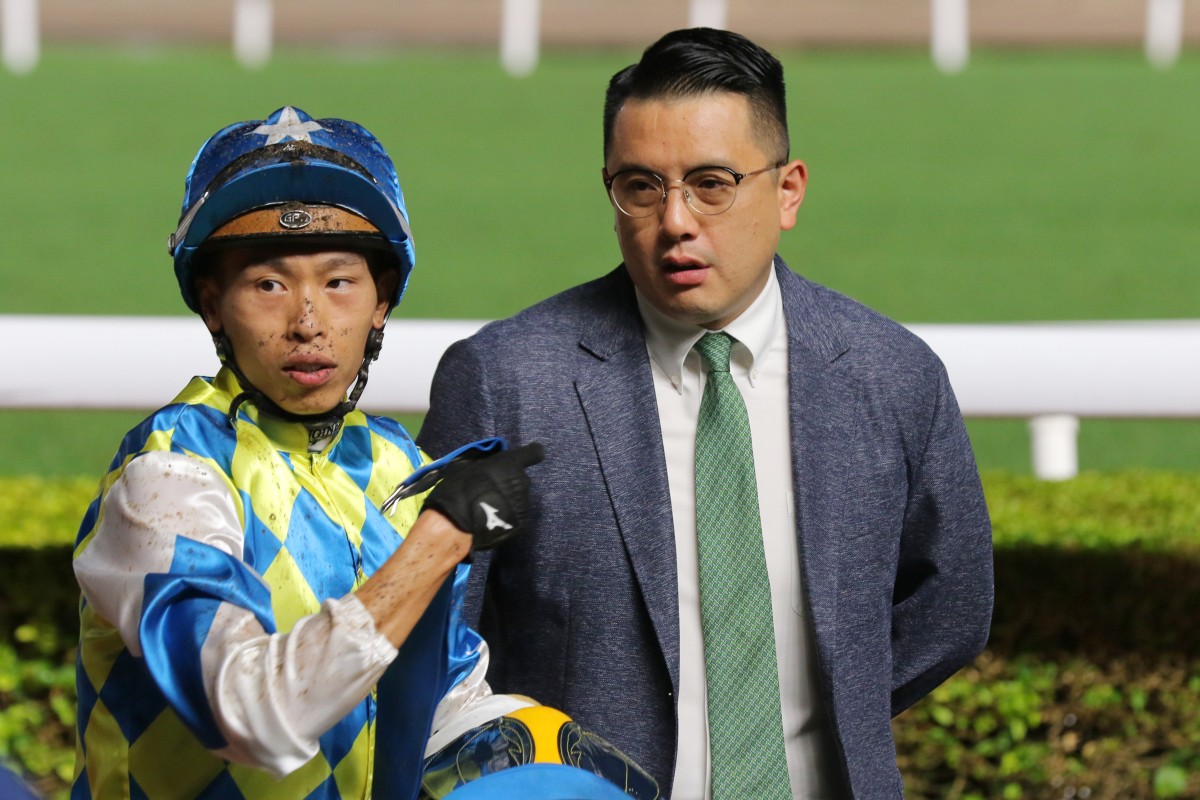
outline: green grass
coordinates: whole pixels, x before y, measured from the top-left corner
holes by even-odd
[[[1013,53],[979,56],[961,76],[944,77],[926,66],[923,58],[819,56],[789,63],[796,150],[809,159],[813,177],[798,233],[785,248],[800,270],[906,322],[1196,317],[1195,253],[1200,251],[1200,201],[1193,169],[1200,105],[1186,99],[1200,76],[1200,61],[1164,75],[1146,66],[1137,53]]]
[[[548,53],[533,77],[508,79],[490,51],[346,55],[285,49],[264,71],[243,72],[223,50],[177,49],[131,53],[111,49],[58,47],[27,77],[0,74],[0,219],[0,313],[184,314],[165,252],[166,235],[176,224],[185,168],[206,136],[229,121],[261,117],[283,103],[358,120],[376,132],[396,159],[416,234],[418,265],[399,315],[405,317],[496,318],[611,268],[619,259],[600,176],[600,108],[607,77],[636,57],[635,51]],[[1195,191],[1194,160],[1200,108],[1193,98],[1200,62],[1193,54],[1168,73],[1151,69],[1137,51],[978,52],[965,72],[952,78],[935,72],[924,53],[808,51],[781,54],[788,74],[793,153],[807,160],[812,178],[799,223],[780,246],[793,268],[907,323],[1196,317],[1195,253],[1200,252],[1200,194]],[[100,469],[135,415],[0,412],[1,473],[90,474]],[[1200,426],[1194,423],[1084,422],[1080,463],[1086,468],[1195,468]],[[1028,470],[1028,442],[1022,422],[970,422],[983,466]]]

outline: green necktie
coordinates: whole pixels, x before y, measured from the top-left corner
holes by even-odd
[[[712,800],[781,800],[791,797],[784,747],[770,589],[766,568],[749,422],[744,401],[728,370],[732,340],[726,333],[706,334],[695,346],[709,369],[701,403],[696,441],[696,524],[699,558],[700,599],[706,668]]]

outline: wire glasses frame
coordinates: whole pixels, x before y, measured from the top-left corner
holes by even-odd
[[[661,205],[665,205],[670,187],[679,183],[686,202],[693,211],[703,215],[716,215],[727,211],[735,201],[738,187],[743,180],[784,166],[785,162],[780,162],[744,174],[723,166],[706,166],[691,170],[681,179],[665,179],[656,173],[639,169],[623,170],[605,178],[605,184],[612,202],[617,209],[629,217],[642,218],[653,215]]]

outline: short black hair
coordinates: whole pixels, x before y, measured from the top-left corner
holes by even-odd
[[[782,64],[772,54],[740,34],[708,28],[692,28],[669,32],[645,50],[640,61],[618,72],[609,82],[604,109],[604,154],[606,158],[610,152],[613,128],[617,114],[628,99],[674,99],[716,92],[729,92],[745,96],[749,102],[755,128],[760,134],[768,152],[781,162],[787,160],[789,148],[785,90]]]

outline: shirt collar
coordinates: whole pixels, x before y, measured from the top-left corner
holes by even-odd
[[[745,348],[735,347],[731,359],[736,363],[740,363],[753,375],[756,361],[764,357],[782,322],[782,297],[775,269],[770,268],[766,285],[747,309],[723,329]],[[710,330],[700,326],[672,319],[653,306],[639,291],[635,293],[640,313],[645,325],[647,347],[651,357],[669,379],[676,390],[681,391],[685,360],[695,343]]]

